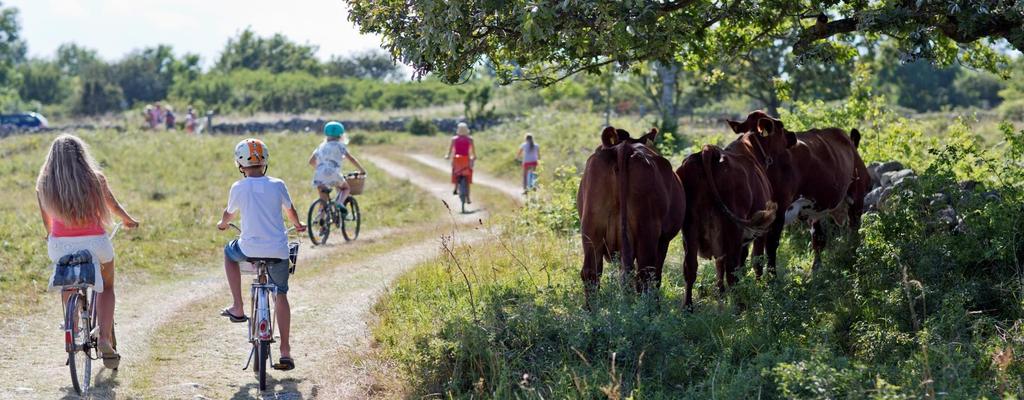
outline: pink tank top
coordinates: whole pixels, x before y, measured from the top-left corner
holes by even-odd
[[[472,139],[467,136],[457,136],[453,140],[454,150],[455,156],[468,156],[472,145]]]
[[[98,222],[80,227],[69,227],[62,222],[56,219],[51,219],[51,235],[54,237],[73,237],[92,236],[103,235],[106,233],[102,225]]]

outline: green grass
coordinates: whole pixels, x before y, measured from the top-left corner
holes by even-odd
[[[91,146],[93,155],[101,165],[116,195],[128,211],[142,222],[139,230],[119,232],[115,240],[119,276],[141,282],[187,276],[203,270],[203,265],[215,263],[216,255],[230,235],[216,230],[214,226],[224,207],[230,186],[240,176],[232,161],[233,148],[242,136],[208,136],[190,137],[170,132],[100,131],[78,133]],[[43,297],[49,272],[43,229],[35,199],[34,182],[54,134],[35,134],[7,137],[0,142],[0,197],[0,291],[19,294],[0,300],[0,311],[5,315],[17,315],[35,308]],[[360,200],[365,229],[402,226],[435,218],[426,194],[367,165],[371,177]],[[303,222],[308,206],[318,196],[310,184],[312,169],[306,164],[311,150],[322,140],[317,134],[269,134],[260,136],[270,148],[271,163],[268,175],[285,180]],[[358,156],[365,149],[355,145],[352,151]]]

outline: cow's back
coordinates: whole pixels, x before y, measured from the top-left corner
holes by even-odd
[[[796,196],[813,200],[815,210],[834,209],[845,199],[856,174],[857,164],[863,164],[850,137],[843,130],[836,128],[828,129],[813,129],[797,135],[798,143],[791,149],[790,160],[794,176],[790,178],[798,181]]]

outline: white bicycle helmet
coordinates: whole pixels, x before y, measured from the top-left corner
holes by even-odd
[[[242,167],[264,166],[268,164],[269,158],[269,152],[267,147],[261,140],[253,138],[249,138],[239,142],[236,146],[234,152],[236,164]]]

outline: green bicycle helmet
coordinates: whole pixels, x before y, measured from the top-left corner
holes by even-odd
[[[324,135],[330,137],[341,137],[345,132],[344,125],[336,121],[332,121],[324,125],[323,131]]]

